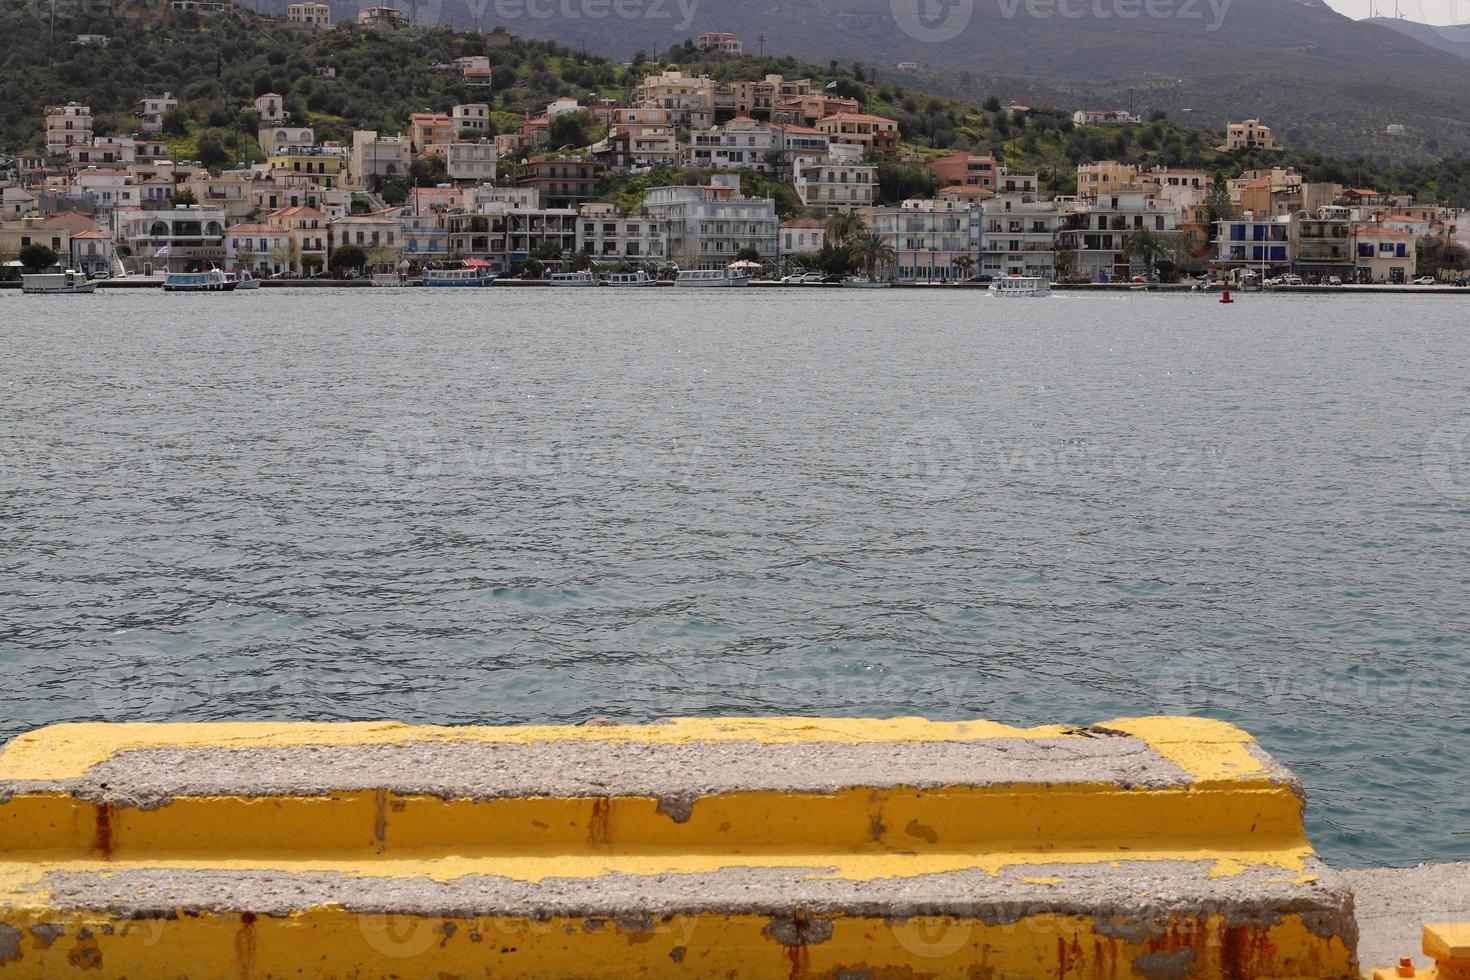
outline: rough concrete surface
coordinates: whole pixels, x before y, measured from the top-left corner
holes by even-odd
[[[1233,924],[1269,923],[1296,912],[1315,933],[1353,939],[1352,903],[1341,876],[1313,860],[1305,871],[1314,880],[1298,883],[1295,874],[1257,866],[1238,875],[1211,877],[1214,861],[1139,861],[1119,864],[1055,864],[1012,866],[995,875],[979,869],[867,881],[829,877],[831,867],[730,868],[708,873],[635,875],[611,874],[586,878],[549,878],[534,882],[489,875],[469,875],[444,882],[422,877],[386,878],[311,872],[122,868],[105,873],[54,870],[41,881],[48,908],[102,911],[125,917],[158,917],[181,911],[252,912],[271,916],[328,903],[364,914],[399,914],[450,917],[587,917],[622,919],[698,913],[778,915],[799,907],[809,916],[843,914],[897,919],[948,914],[1003,926],[1043,912],[1094,916],[1103,932],[1139,941],[1165,929],[1168,913],[1220,912]]]
[[[1410,956],[1418,966],[1428,966],[1432,961],[1421,953],[1422,928],[1426,923],[1450,921],[1470,922],[1470,863],[1424,865],[1410,869],[1375,869],[1342,872],[1355,892],[1360,937],[1359,958],[1364,971],[1396,965],[1400,958]]]
[[[94,767],[83,779],[53,784],[0,784],[0,793],[44,789],[68,791],[80,798],[117,805],[160,806],[174,798],[226,795],[302,796],[368,789],[452,799],[482,799],[535,796],[570,797],[629,795],[691,801],[705,795],[752,790],[823,793],[850,787],[1044,785],[1103,782],[1128,787],[1162,788],[1187,785],[1189,776],[1139,738],[1125,736],[1098,738],[1003,739],[964,742],[818,743],[697,742],[678,744],[606,742],[553,742],[526,744],[412,742],[403,744],[233,749],[207,748],[158,748],[121,752]]]

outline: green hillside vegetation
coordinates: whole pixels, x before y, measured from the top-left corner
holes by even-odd
[[[1462,107],[1470,66],[1462,59],[1381,24],[1352,21],[1321,0],[1231,0],[1218,19],[1203,3],[1166,5],[1180,16],[1030,16],[1026,4],[980,0],[970,4],[919,5],[919,9],[968,11],[962,30],[936,39],[900,25],[901,11],[915,6],[884,0],[783,0],[779,3],[718,2],[696,5],[688,21],[609,17],[593,24],[582,18],[519,18],[506,28],[624,58],[639,46],[661,48],[709,30],[734,32],[758,50],[757,35],[766,37],[769,50],[820,63],[828,59],[919,63],[929,70],[904,74],[905,84],[976,102],[991,94],[1033,105],[1133,107],[1146,115],[1158,109],[1214,127],[1251,114],[1267,120],[1291,145],[1398,160],[1470,153],[1470,121]],[[472,24],[468,0],[443,0],[434,10],[439,23]],[[1387,135],[1388,124],[1404,125],[1405,135]]]
[[[21,8],[0,12],[0,25],[10,36],[36,38],[36,43],[12,49],[0,81],[0,142],[13,152],[39,145],[44,105],[76,101],[92,105],[98,133],[129,131],[134,100],[171,90],[183,104],[165,123],[172,152],[218,167],[259,157],[251,99],[270,90],[281,94],[294,121],[313,124],[319,139],[348,141],[354,128],[398,132],[416,110],[446,111],[457,102],[492,101],[494,126],[504,132],[560,95],[621,97],[653,67],[641,54],[625,65],[546,42],[515,40],[498,45],[485,36],[434,28],[383,34],[350,27],[317,34],[289,30],[278,20],[249,13],[200,19],[186,13],[163,25],[144,18],[101,19],[57,14],[54,39],[45,20]],[[753,78],[772,73],[836,82],[836,91],[857,99],[866,110],[897,118],[909,147],[925,155],[952,150],[995,151],[1014,172],[1038,172],[1053,193],[1071,192],[1076,163],[1104,159],[1194,167],[1230,175],[1248,167],[1294,166],[1309,178],[1402,192],[1459,205],[1470,204],[1470,164],[1463,157],[1403,166],[1362,158],[1335,158],[1299,148],[1276,153],[1224,154],[1214,151],[1217,135],[1159,114],[1142,125],[1074,127],[1066,111],[1040,108],[1023,119],[1009,120],[993,95],[978,103],[918,92],[886,77],[876,82],[863,64],[804,64],[791,58],[700,56],[680,45],[664,59],[721,78]],[[933,189],[921,167],[885,163],[879,188],[888,200]],[[494,91],[465,85],[459,73],[434,66],[472,54],[488,54],[495,67]],[[747,189],[776,196],[786,212],[797,207],[789,186],[747,174]],[[70,40],[81,32],[111,35],[108,47],[79,47]],[[609,181],[608,195],[625,201],[639,179]],[[588,120],[579,133],[590,140],[599,132]],[[336,77],[319,77],[329,67]]]

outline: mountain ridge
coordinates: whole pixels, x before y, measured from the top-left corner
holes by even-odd
[[[696,3],[683,0],[560,0],[435,0],[416,0],[419,22],[487,30],[500,25],[510,32],[625,60],[640,49],[654,55],[703,31],[731,31],[755,51],[764,35],[766,53],[817,62],[858,61],[892,75],[896,62],[916,62],[923,67],[910,82],[942,94],[971,98],[982,93],[973,79],[984,78],[987,92],[1005,90],[1021,101],[1074,108],[1095,103],[1125,105],[1132,90],[1136,109],[1184,114],[1216,129],[1232,118],[1260,117],[1284,138],[1325,152],[1397,159],[1433,158],[1470,149],[1470,126],[1451,90],[1470,80],[1470,63],[1395,27],[1351,20],[1318,0],[1230,0],[1217,24],[1211,17],[1211,0],[1194,0],[1195,17],[1063,17],[1059,9],[1077,10],[1084,0],[742,0]],[[1132,10],[1140,0],[1098,0],[1099,9]],[[260,0],[262,12],[283,13],[287,0]],[[527,10],[562,10],[575,16],[533,17]],[[356,16],[354,3],[338,0],[337,16]],[[1183,12],[1188,0],[1158,6]],[[920,3],[933,5],[934,17],[922,17]]]

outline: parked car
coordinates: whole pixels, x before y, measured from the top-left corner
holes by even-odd
[[[1438,283],[1434,276],[1422,276],[1412,280],[1412,284],[1417,285],[1434,285]]]
[[[1343,282],[1341,278],[1337,276],[1328,276],[1323,279],[1323,284],[1329,286],[1342,286]]]
[[[1293,274],[1287,274],[1280,277],[1279,284],[1285,286],[1300,286],[1304,285],[1303,279],[1299,275]]]

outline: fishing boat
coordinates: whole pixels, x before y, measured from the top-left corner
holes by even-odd
[[[733,266],[722,269],[698,270],[685,270],[678,273],[676,285],[682,287],[706,288],[747,286],[750,281],[749,275],[744,271]]]
[[[168,273],[163,284],[164,292],[218,292],[233,291],[239,286],[237,282],[218,269],[212,269],[200,272]]]
[[[1041,277],[1012,275],[995,278],[989,286],[989,293],[994,296],[1009,297],[1040,297],[1049,296],[1051,292],[1049,280]]]
[[[404,283],[401,277],[396,273],[378,273],[373,275],[371,280],[374,287],[402,287]]]
[[[594,287],[600,285],[598,278],[591,271],[581,271],[579,272],[567,272],[555,273],[550,276],[550,284],[554,286],[575,287]]]
[[[237,290],[250,290],[260,288],[261,281],[252,275],[249,270],[241,270],[238,272],[232,272],[226,273],[227,279],[235,282]]]
[[[84,272],[73,270],[61,271],[22,275],[22,287],[24,294],[91,294],[97,289],[97,283],[88,280]]]
[[[616,287],[630,287],[653,286],[657,285],[657,280],[642,269],[632,273],[614,273],[609,275],[606,281],[606,285]]]
[[[841,283],[842,287],[871,289],[876,288],[887,288],[892,284],[886,281],[876,280],[864,274],[859,274],[844,278]]]
[[[436,269],[426,269],[423,274],[423,282],[425,286],[436,287],[488,287],[493,285],[496,279],[495,273],[485,264],[466,264],[458,268]]]

